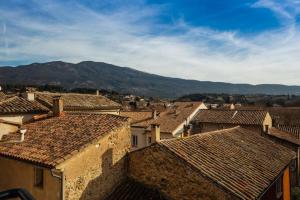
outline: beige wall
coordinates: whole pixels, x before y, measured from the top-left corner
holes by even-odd
[[[134,151],[145,147],[150,145],[152,143],[149,143],[148,138],[151,137],[151,131],[146,130],[145,128],[135,127],[131,127],[131,134],[134,135],[138,136],[138,146],[134,147],[132,145],[131,150],[132,151]],[[161,140],[165,139],[169,139],[174,138],[172,134],[170,133],[164,133],[160,132],[160,138]],[[151,140],[153,144],[153,139],[151,139]],[[131,138],[131,142],[132,144],[132,140]]]
[[[203,176],[194,169],[162,147],[158,145],[155,145],[129,153],[129,175],[133,178],[147,185],[158,188],[162,193],[175,200],[194,200],[198,199],[205,200],[233,200],[237,198],[227,193],[218,187],[208,179]]]
[[[0,119],[11,122],[22,124],[32,119],[32,117],[36,114],[10,114],[6,115],[0,115]]]
[[[83,151],[74,156],[57,167],[60,170],[64,172],[65,180],[65,199],[68,200],[78,199],[83,200],[100,200],[110,193],[113,188],[122,180],[125,178],[126,172],[126,168],[125,161],[126,155],[130,148],[130,127],[128,123],[127,125],[102,138],[98,143],[91,145]]]
[[[2,135],[10,133],[15,132],[19,129],[18,126],[5,123],[1,123],[0,121],[0,139],[1,141]]]
[[[138,145],[135,147],[134,148],[132,145],[131,150],[136,150],[144,147],[148,145],[148,141],[147,137],[146,130],[145,128],[135,127],[131,127],[131,135],[134,135],[138,137]],[[132,136],[130,136],[131,142],[132,144]]]
[[[263,122],[263,127],[264,125],[263,129],[264,127],[264,131],[266,131],[265,128],[266,125],[268,125],[270,129],[272,126],[272,119],[269,113],[267,113],[266,117]]]
[[[50,169],[44,168],[44,185],[43,189],[37,188],[39,187],[34,186],[34,169],[36,166],[31,164],[2,157],[0,157],[0,191],[8,189],[17,188],[24,188],[30,192],[37,200],[43,199],[48,200],[55,200],[60,198],[61,184],[59,179],[51,175]]]

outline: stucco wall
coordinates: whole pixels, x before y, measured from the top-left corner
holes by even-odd
[[[8,189],[17,188],[24,188],[30,192],[37,200],[43,199],[52,200],[60,199],[60,192],[61,190],[60,185],[61,187],[60,179],[52,176],[50,169],[44,168],[44,185],[43,189],[34,186],[34,169],[35,165],[34,165],[19,161],[2,157],[0,157],[0,191]]]
[[[131,127],[131,134],[137,136],[138,138],[138,145],[136,147],[132,147],[131,150],[136,150],[144,147],[148,145],[147,135],[145,131],[147,130],[144,128],[135,127]],[[131,141],[132,143],[132,139],[131,137]]]
[[[0,122],[0,141],[2,137],[2,135],[10,133],[15,132],[19,129],[17,126],[9,124],[3,123]]]
[[[267,113],[266,117],[263,122],[263,127],[265,132],[266,131],[265,127],[267,126],[265,125],[268,125],[270,129],[272,126],[272,119],[269,113]]]
[[[6,121],[13,122],[17,123],[22,124],[30,120],[31,120],[34,115],[35,114],[13,114],[9,115],[0,115],[0,119],[2,119]]]
[[[221,189],[208,179],[203,176],[194,169],[169,152],[164,148],[157,145],[153,145],[149,147],[129,153],[129,176],[147,185],[158,188],[164,194],[175,200],[193,200],[197,199],[206,200],[213,200],[218,199],[223,200],[227,199],[233,200],[237,198],[233,196]]]
[[[91,145],[83,151],[77,154],[57,167],[57,169],[64,171],[65,181],[65,199],[68,200],[78,199],[83,200],[87,199],[91,200],[95,199],[100,200],[110,193],[113,188],[126,176],[126,165],[125,161],[126,155],[130,148],[130,127],[128,123],[127,125],[104,137],[97,143]]]

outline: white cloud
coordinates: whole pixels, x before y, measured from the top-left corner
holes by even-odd
[[[92,10],[82,5],[69,2],[62,5],[61,1],[49,1],[46,5],[44,1],[35,0],[31,3],[38,8],[34,11],[30,10],[19,9],[12,12],[0,8],[0,22],[4,23],[1,37],[5,40],[7,45],[0,46],[0,61],[4,63],[19,61],[42,61],[61,60],[71,62],[79,62],[85,60],[101,61],[123,66],[133,67],[140,70],[158,74],[191,79],[247,83],[271,83],[300,84],[297,76],[300,72],[299,63],[300,40],[299,31],[296,23],[290,23],[279,30],[262,33],[256,36],[244,37],[235,32],[221,32],[202,27],[194,27],[186,24],[183,18],[170,25],[158,23],[157,16],[164,12],[164,6],[156,6],[148,7],[140,0],[133,7],[126,4],[109,12],[103,12]],[[262,0],[256,3],[254,7],[264,7],[272,10],[285,19],[294,19],[298,12],[298,7],[291,9],[289,3],[298,4],[298,1],[287,1],[283,6],[270,0]],[[40,14],[35,14],[37,9]],[[179,33],[174,33],[175,29]]]

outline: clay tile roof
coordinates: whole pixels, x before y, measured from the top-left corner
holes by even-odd
[[[28,100],[21,97],[15,96],[10,98],[9,98],[1,102],[0,103],[0,114],[4,114],[21,113],[45,113],[49,112],[49,109],[46,107],[35,101],[28,101]]]
[[[262,125],[265,118],[268,114],[268,112],[263,110],[203,110],[197,114],[194,119],[194,120],[198,122],[209,123],[225,123],[241,125],[245,124],[250,125]]]
[[[64,110],[68,111],[75,110],[102,110],[114,108],[119,108],[120,106],[119,104],[103,96],[99,95],[84,94],[68,93],[59,93],[39,92],[35,92],[35,95],[38,101],[39,101],[49,108],[52,108],[53,104],[53,97],[56,96],[61,96],[64,101]]]
[[[2,92],[0,92],[0,102],[7,99],[7,96]]]
[[[187,138],[164,140],[157,144],[163,146],[199,171],[199,173],[208,177],[217,184],[242,199],[258,199],[269,186],[296,156],[293,151],[258,134],[246,129],[239,127],[194,135]]]
[[[70,156],[84,148],[88,145],[97,141],[105,135],[116,129],[128,123],[128,118],[115,115],[103,114],[66,114],[65,116],[59,117],[54,117],[43,120],[30,123],[22,127],[27,130],[24,141],[20,143],[0,143],[0,155],[2,156],[11,157],[15,159],[31,162],[48,167],[53,167],[59,164],[65,160]]]
[[[289,132],[285,131],[272,127],[271,129],[270,127],[268,133],[271,135],[283,140],[290,142],[297,145],[300,145],[300,141],[299,136],[300,132],[300,128],[299,126],[297,132]]]
[[[151,119],[143,121],[139,123],[134,124],[135,126],[148,127],[153,123],[161,125],[160,126],[160,131],[166,133],[171,133],[176,130],[179,126],[180,125],[185,122],[187,118],[188,118],[195,112],[196,112],[199,107],[202,103],[203,102],[175,102],[173,106],[165,111],[160,113],[159,117],[156,119]]]
[[[130,178],[128,178],[120,184],[105,200],[167,200],[159,191],[153,188],[149,187]]]
[[[121,113],[120,111],[120,116],[123,116],[128,117],[132,119],[132,122],[131,123],[133,124],[147,120],[151,119],[152,117],[152,112],[146,111],[122,111]]]

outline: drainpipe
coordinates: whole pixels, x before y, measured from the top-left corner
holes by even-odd
[[[65,181],[64,172],[62,171],[60,171],[56,169],[51,169],[51,175],[56,178],[60,179],[61,183],[61,192],[60,190],[61,196],[60,194],[61,198],[59,199],[64,200],[65,200],[64,191],[65,185]]]

